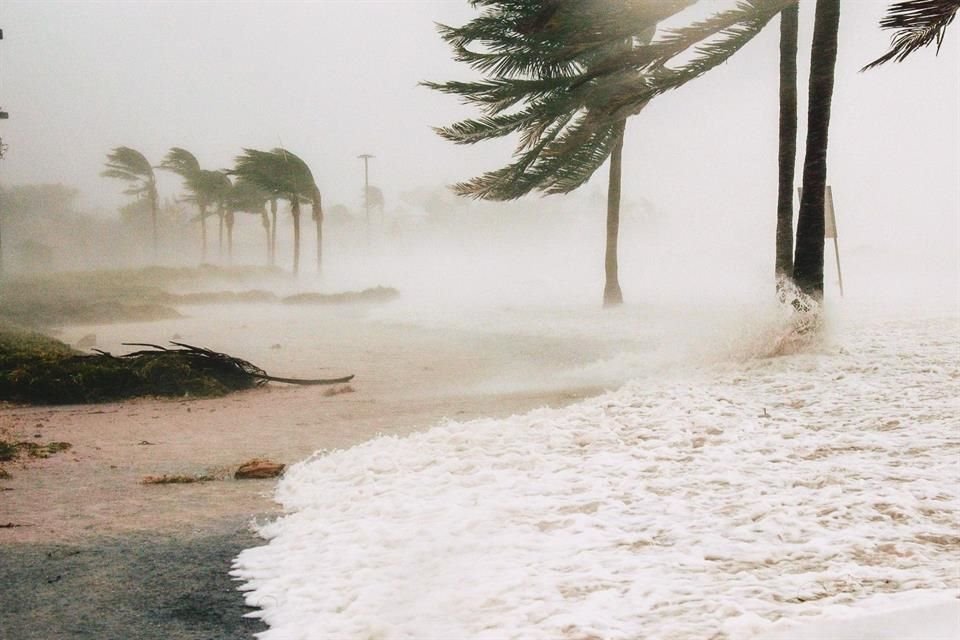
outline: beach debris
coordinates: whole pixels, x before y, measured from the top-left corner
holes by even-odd
[[[171,484],[186,484],[213,481],[218,478],[207,474],[188,475],[176,474],[164,474],[159,476],[146,476],[140,480],[140,484],[148,485]]]
[[[50,442],[45,445],[29,441],[10,442],[6,441],[0,441],[0,461],[12,461],[25,455],[32,458],[47,458],[56,453],[68,450],[72,448],[71,443],[65,442]]]
[[[331,397],[342,394],[355,392],[355,390],[352,386],[348,384],[343,384],[345,385],[334,386],[324,391],[323,395],[327,397]]]
[[[346,383],[353,379],[353,375],[328,379],[307,379],[272,376],[250,362],[226,354],[172,340],[170,348],[148,343],[125,343],[125,346],[144,347],[138,351],[118,356],[95,348],[88,354],[79,354],[59,342],[43,337],[42,342],[30,335],[11,335],[7,344],[0,333],[0,399],[41,404],[68,404],[102,402],[140,396],[213,397],[262,385],[268,382],[302,385],[329,385]]]
[[[266,459],[254,458],[240,465],[234,475],[234,479],[263,479],[276,477],[280,475],[284,469],[286,465]]]
[[[0,468],[0,479],[10,479],[13,477],[12,476],[9,472],[2,468]],[[4,490],[10,490],[5,488]]]

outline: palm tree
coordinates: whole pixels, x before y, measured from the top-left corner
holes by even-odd
[[[128,147],[122,146],[113,149],[107,156],[106,169],[100,174],[104,177],[117,178],[125,181],[130,185],[123,193],[147,199],[151,214],[152,236],[154,257],[156,258],[158,249],[158,238],[157,223],[159,206],[156,179],[153,168],[149,162],[140,152]]]
[[[778,288],[782,287],[784,280],[792,278],[793,266],[793,198],[796,155],[797,119],[797,85],[798,7],[794,5],[783,9],[780,14],[780,58],[778,187],[775,269],[775,274]]]
[[[484,14],[460,28],[440,26],[441,36],[453,47],[455,58],[488,75],[480,82],[423,83],[430,88],[455,95],[480,108],[483,116],[437,129],[440,136],[462,145],[519,133],[514,163],[453,187],[457,194],[483,199],[510,200],[536,190],[549,194],[570,192],[585,183],[608,158],[612,158],[608,198],[605,306],[621,302],[616,252],[619,217],[620,159],[626,118],[638,113],[653,97],[688,82],[721,63],[757,34],[773,16],[797,0],[744,0],[737,7],[669,34],[656,42],[649,42],[657,24],[692,4],[696,0],[563,2],[548,0],[528,2],[477,0],[473,4],[487,8]],[[689,49],[696,55],[679,66],[667,67],[667,63]]]
[[[223,253],[223,242],[224,230],[226,227],[228,247],[228,257],[232,262],[232,237],[234,217],[229,208],[228,201],[233,185],[225,171],[204,170],[202,172],[204,185],[211,200],[216,206],[215,210],[219,220],[218,251],[218,256],[222,261]]]
[[[183,148],[173,147],[167,154],[159,166],[160,169],[171,171],[182,178],[184,186],[189,193],[184,199],[195,204],[199,211],[198,217],[201,227],[201,238],[202,242],[201,261],[206,263],[207,253],[207,238],[206,219],[208,215],[208,207],[215,202],[215,192],[217,181],[202,170],[199,163],[193,154]]]
[[[322,256],[322,213],[319,190],[309,168],[304,161],[294,154],[282,148],[276,148],[269,152],[251,149],[244,149],[244,153],[235,159],[235,167],[230,173],[242,180],[253,184],[274,198],[285,199],[290,203],[294,229],[294,273],[299,273],[300,243],[300,218],[302,202],[311,202],[318,230],[318,267]]]
[[[248,213],[260,216],[261,223],[266,233],[267,263],[273,265],[272,242],[272,237],[270,219],[267,213],[267,203],[271,200],[270,195],[252,183],[238,179],[233,185],[228,198],[228,209],[231,221],[228,227],[228,235],[231,259],[232,257],[232,218],[234,213]]]
[[[895,29],[890,50],[884,55],[865,66],[862,70],[867,70],[881,65],[889,61],[901,62],[913,53],[936,42],[938,52],[945,36],[946,28],[952,23],[960,9],[960,0],[904,0],[890,6],[885,17],[881,20],[880,25],[882,29]]]
[[[303,160],[294,154],[282,148],[277,148],[272,151],[280,155],[285,163],[299,188],[301,196],[307,201],[311,203],[312,218],[315,223],[316,239],[317,272],[322,274],[323,236],[323,225],[324,215],[322,207],[322,197],[309,167]]]
[[[840,0],[817,0],[815,13],[808,100],[808,128],[802,181],[803,187],[798,217],[793,279],[802,292],[820,301],[823,295],[824,219],[824,195],[826,182],[828,137],[837,50]]]

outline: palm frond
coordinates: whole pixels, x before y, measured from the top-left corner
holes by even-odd
[[[960,9],[960,0],[906,0],[889,6],[887,13],[880,23],[881,29],[893,29],[897,31],[892,37],[891,47],[885,54],[863,67],[861,71],[869,70],[891,61],[902,62],[912,54],[921,49],[935,43],[938,54],[943,41],[947,27],[952,23]]]
[[[185,179],[199,172],[201,168],[197,158],[190,152],[185,149],[177,147],[172,147],[160,164],[159,168],[173,172]]]
[[[108,154],[107,158],[106,167],[110,170],[124,171],[135,176],[140,179],[153,179],[154,175],[152,166],[142,153],[131,148],[122,146],[115,148]]]

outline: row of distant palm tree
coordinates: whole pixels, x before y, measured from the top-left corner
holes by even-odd
[[[268,151],[245,149],[235,160],[235,168],[226,170],[204,170],[194,155],[185,149],[174,146],[156,168],[176,173],[182,180],[186,194],[182,199],[195,205],[199,211],[195,219],[200,223],[203,261],[207,259],[207,218],[216,215],[219,222],[219,246],[222,254],[225,235],[228,257],[232,260],[235,213],[248,213],[259,215],[266,233],[268,263],[275,264],[278,199],[289,201],[294,231],[293,272],[299,273],[301,236],[300,227],[301,203],[310,203],[316,230],[318,272],[322,267],[323,215],[321,194],[308,165],[300,158],[286,149],[278,148]],[[103,176],[120,179],[128,183],[126,194],[148,199],[150,205],[154,254],[157,250],[157,220],[159,204],[154,167],[140,152],[128,147],[117,147],[108,154]]]

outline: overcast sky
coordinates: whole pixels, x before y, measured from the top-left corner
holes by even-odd
[[[0,165],[2,183],[60,182],[81,188],[84,206],[112,210],[123,201],[121,184],[98,177],[107,150],[120,144],[137,148],[156,164],[171,146],[185,146],[208,168],[227,168],[242,147],[270,148],[282,143],[309,162],[328,203],[360,207],[363,171],[358,153],[372,153],[371,180],[385,190],[389,207],[399,192],[414,187],[446,184],[504,164],[509,158],[509,143],[459,148],[440,139],[429,128],[472,114],[453,99],[416,86],[419,81],[469,78],[468,69],[451,61],[449,51],[436,34],[434,23],[462,24],[474,14],[465,0],[266,2],[73,2],[4,0],[0,6],[0,105],[11,114],[0,126],[9,153]],[[831,137],[830,174],[840,209],[861,220],[923,220],[938,226],[938,233],[955,234],[960,197],[960,25],[953,24],[938,58],[930,48],[904,63],[861,74],[857,69],[884,51],[890,38],[876,26],[887,3],[874,0],[846,0],[842,7],[839,60]],[[737,218],[736,211],[768,210],[775,200],[777,105],[777,21],[723,67],[653,103],[627,126],[624,199],[646,198],[677,217]],[[801,2],[801,96],[804,92],[814,2]],[[177,195],[177,180],[163,176],[162,195]],[[596,177],[585,190],[602,193],[604,179]]]

